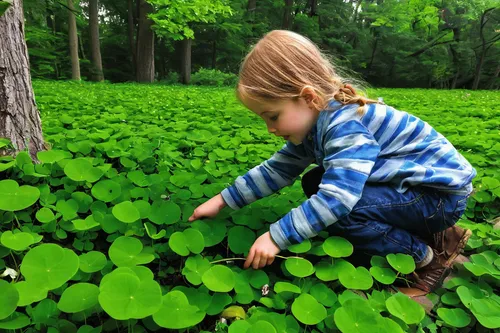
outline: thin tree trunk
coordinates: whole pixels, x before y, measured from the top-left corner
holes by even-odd
[[[285,6],[282,23],[282,29],[289,30],[291,29],[292,23],[292,14],[293,0],[284,0],[285,2]]]
[[[372,66],[374,59],[375,53],[377,48],[378,42],[379,39],[376,36],[374,46],[372,52],[370,62],[367,67],[368,70],[370,70]]]
[[[255,18],[256,4],[256,0],[248,0],[247,7],[247,12],[246,12],[249,18],[249,21],[253,22]]]
[[[56,33],[55,14],[53,10],[49,9],[49,4],[48,0],[46,0],[46,7],[47,11],[46,16],[47,14],[47,27],[51,29],[52,33],[55,37]],[[54,60],[54,65],[55,75],[56,81],[59,77],[59,71],[58,67],[57,56]]]
[[[33,160],[37,161],[36,156],[37,152],[44,149],[44,143],[42,133],[40,116],[36,106],[31,79],[28,53],[25,39],[22,0],[13,0],[12,4],[0,18],[0,69],[0,136],[10,139],[16,151],[28,149]],[[10,151],[1,151],[1,155],[15,153]]]
[[[69,10],[68,11],[68,30],[70,51],[72,68],[72,80],[81,80],[80,73],[80,69],[78,53],[78,40],[76,23],[76,19],[74,13],[74,9],[73,0],[68,0],[67,2]]]
[[[98,9],[98,0],[89,0],[89,15],[90,37],[91,55],[92,67],[91,80],[98,82],[105,80],[104,79],[101,54],[100,47],[99,32]]]
[[[484,11],[481,17],[480,28],[480,37],[482,42],[481,51],[479,58],[476,64],[476,68],[475,72],[474,79],[472,86],[472,90],[477,90],[478,88],[481,76],[482,67],[484,63],[484,59],[487,51],[490,47],[486,48],[486,43],[484,35],[484,26],[485,26],[488,19],[486,18],[489,12],[495,9],[491,8]]]
[[[137,55],[136,45],[134,34],[134,17],[135,17],[133,9],[133,0],[128,0],[128,26],[128,38],[130,50],[132,57],[132,69],[135,76],[136,69],[137,57]]]
[[[215,37],[213,41],[212,48],[212,63],[211,68],[214,69],[216,68],[216,64],[217,46],[217,41],[219,34],[217,30],[215,36]]]
[[[181,67],[182,83],[185,84],[189,84],[190,80],[191,70],[191,53],[192,39],[185,38],[182,42],[182,63]]]
[[[136,63],[137,79],[138,82],[154,82],[154,34],[151,28],[153,24],[152,20],[148,18],[148,14],[152,13],[153,9],[152,5],[144,0],[140,0],[139,11],[139,17],[137,41],[137,65]]]
[[[494,89],[494,86],[495,82],[499,76],[500,74],[500,63],[498,63],[494,74],[491,78],[487,86],[487,89]]]
[[[358,0],[358,2],[355,8],[354,14],[352,22],[354,22],[355,23],[357,19],[359,8],[362,2],[362,0]]]

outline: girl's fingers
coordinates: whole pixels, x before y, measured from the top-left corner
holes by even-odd
[[[245,268],[243,269],[247,269],[250,265],[252,262],[254,258],[254,254],[255,254],[253,249],[250,249],[250,251],[245,262],[243,267]]]
[[[267,265],[271,265],[274,261],[275,257],[268,257],[267,261]]]
[[[266,266],[268,259],[266,256],[262,256],[260,260],[259,268],[264,268]]]
[[[256,270],[259,269],[259,265],[260,265],[261,258],[260,254],[257,253],[254,258],[253,261],[252,267]]]

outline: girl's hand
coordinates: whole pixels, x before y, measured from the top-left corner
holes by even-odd
[[[282,250],[278,247],[272,239],[269,232],[266,232],[259,237],[254,243],[251,248],[244,264],[244,269],[248,268],[252,264],[253,269],[259,269],[272,264],[274,260],[276,255]]]
[[[221,194],[218,194],[196,208],[193,213],[188,220],[190,222],[200,219],[204,217],[208,217],[212,218],[215,217],[226,204]]]

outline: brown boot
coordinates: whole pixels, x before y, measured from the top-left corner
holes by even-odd
[[[442,254],[441,255],[442,264],[447,267],[453,267],[453,262],[459,254],[463,252],[468,240],[472,234],[471,230],[462,228],[456,225],[455,225],[440,232],[433,234],[433,239],[429,245],[433,248],[437,250],[438,254]]]
[[[443,265],[441,261],[444,261],[443,255],[439,254],[435,249],[431,249],[433,250],[433,258],[431,262],[427,265],[414,271],[414,272],[407,276],[407,279],[410,283],[410,287],[417,288],[427,293],[434,291],[441,286],[445,278],[447,277],[451,270],[450,268]]]

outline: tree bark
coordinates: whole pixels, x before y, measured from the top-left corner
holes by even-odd
[[[72,80],[81,80],[80,71],[79,59],[78,54],[78,40],[76,23],[76,19],[74,13],[74,9],[73,0],[68,0],[67,2],[69,10],[68,11],[68,30],[70,51],[72,68]]]
[[[499,76],[500,74],[500,63],[499,63],[496,68],[494,75],[491,78],[487,86],[487,89],[494,89],[494,86],[495,82]]]
[[[152,13],[153,9],[152,5],[144,0],[140,0],[139,11],[138,33],[137,38],[137,60],[136,69],[137,73],[136,77],[138,82],[154,82],[154,34],[151,28],[153,21],[148,18],[148,14]]]
[[[97,82],[103,81],[104,79],[100,47],[99,32],[98,9],[98,0],[89,0],[89,21],[90,35],[91,57],[92,67],[91,80]]]
[[[253,22],[255,18],[256,4],[256,0],[248,0],[247,7],[247,12],[246,12],[249,18],[249,21]]]
[[[292,14],[293,0],[284,0],[285,2],[285,7],[283,17],[282,25],[282,29],[289,30],[291,29],[292,23]]]
[[[33,160],[37,161],[36,156],[37,152],[44,149],[44,142],[42,133],[40,116],[36,106],[31,79],[28,53],[25,40],[23,7],[21,0],[13,0],[12,4],[0,18],[0,126],[0,136],[11,140],[16,152],[27,148]],[[2,151],[1,155],[14,152]]]
[[[480,55],[477,60],[475,72],[474,79],[472,86],[472,90],[477,90],[479,85],[482,69],[484,62],[485,56],[489,48],[486,47],[486,41],[484,35],[484,27],[488,21],[487,17],[488,13],[495,9],[491,8],[484,11],[481,17],[480,28],[480,37],[482,42]]]
[[[186,38],[182,40],[182,64],[181,68],[182,82],[184,84],[189,84],[190,82],[191,68],[191,53],[192,39],[191,39]]]
[[[130,50],[132,57],[132,69],[134,74],[134,76],[136,71],[137,55],[136,45],[134,33],[135,19],[134,20],[135,17],[133,9],[133,0],[128,0],[128,8],[127,12],[128,18],[128,38]]]

